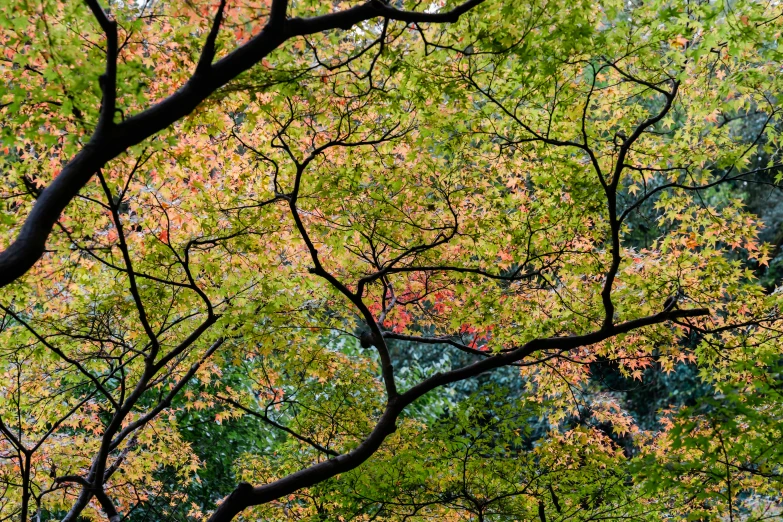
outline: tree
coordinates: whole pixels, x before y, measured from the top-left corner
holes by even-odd
[[[0,481],[4,488],[1,516],[31,520],[154,516],[230,520],[238,516],[319,519],[431,517],[486,520],[671,515],[751,517],[777,509],[780,351],[778,295],[765,293],[752,274],[769,261],[769,247],[756,240],[762,224],[723,185],[778,172],[778,18],[772,6],[646,2],[440,2],[428,6],[373,0],[350,7],[341,2],[114,4],[105,9],[91,0],[84,4],[55,2],[2,11],[3,115],[2,312]],[[617,395],[590,380],[606,364],[633,382],[652,369],[671,373],[679,363],[695,368],[708,389],[697,405],[658,417],[662,429],[642,432]],[[503,367],[506,376],[470,390],[460,383]]]

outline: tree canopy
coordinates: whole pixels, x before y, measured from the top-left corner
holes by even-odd
[[[778,3],[746,0],[365,0],[76,1],[0,2],[0,418],[0,520],[150,520],[472,520],[765,520],[783,517],[783,355],[779,285],[783,260],[775,199],[781,179],[781,31],[783,20]]]

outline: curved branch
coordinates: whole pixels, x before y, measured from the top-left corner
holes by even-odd
[[[441,386],[474,377],[485,372],[517,362],[537,351],[551,349],[565,351],[600,342],[617,335],[648,326],[682,318],[708,315],[709,311],[705,309],[682,310],[666,309],[657,314],[602,328],[587,334],[533,340],[515,349],[445,373],[438,373],[424,380],[398,396],[390,398],[384,411],[372,432],[353,450],[340,456],[311,466],[271,483],[256,487],[246,483],[240,484],[220,505],[207,522],[228,522],[246,508],[272,501],[356,468],[372,456],[380,447],[386,437],[396,430],[396,421],[406,407],[427,393]]]
[[[348,29],[361,22],[380,17],[412,23],[443,23],[454,22],[463,14],[485,0],[468,0],[449,11],[438,13],[417,12],[398,10],[378,0],[369,0],[359,5],[334,13],[307,19],[286,19],[284,11],[280,14],[286,3],[278,1],[274,3],[276,11],[260,33],[210,66],[207,74],[202,74],[207,68],[198,69],[183,86],[167,98],[145,110],[117,124],[99,125],[88,142],[63,168],[60,173],[40,195],[13,242],[0,255],[0,287],[8,285],[26,273],[43,255],[47,239],[64,209],[99,169],[131,147],[161,131],[188,115],[214,92],[254,66],[289,39],[296,37],[334,29]],[[112,72],[107,68],[104,94],[108,93],[112,83]],[[110,97],[104,96],[103,112],[107,113],[114,94]],[[95,0],[89,0],[96,6]]]

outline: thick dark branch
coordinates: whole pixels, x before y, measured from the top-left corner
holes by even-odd
[[[77,475],[66,475],[54,479],[55,484],[73,483],[81,485],[83,489],[82,497],[86,497],[94,495],[98,500],[102,509],[110,522],[119,522],[121,518],[113,503],[101,486],[95,487],[86,479]],[[65,520],[72,518],[70,511]]]
[[[410,23],[455,23],[461,15],[485,1],[486,0],[469,0],[449,11],[436,13],[406,11],[397,9],[380,0],[370,0],[362,4],[346,10],[307,19],[296,18],[289,20],[288,24],[293,34],[298,35],[312,34],[336,28],[349,29],[354,25],[363,21],[379,17]]]
[[[605,314],[604,319],[604,328],[609,330],[614,321],[615,309],[612,299],[612,287],[621,263],[621,252],[620,229],[622,223],[618,216],[617,201],[617,189],[627,157],[632,147],[645,131],[660,121],[670,112],[679,89],[679,82],[673,79],[671,91],[662,91],[665,99],[664,105],[659,112],[649,117],[640,123],[620,146],[612,178],[608,184],[603,184],[607,200],[607,206],[611,238],[611,264],[606,273],[606,278],[602,289],[601,296]],[[644,86],[649,84],[640,81]]]
[[[644,327],[686,317],[706,316],[710,311],[704,309],[690,310],[665,310],[657,314],[626,322],[586,334],[533,340],[518,348],[445,373],[438,373],[390,400],[374,429],[358,447],[347,453],[297,472],[274,482],[256,487],[243,483],[227,497],[210,518],[208,522],[228,522],[246,508],[272,501],[356,468],[372,456],[380,447],[387,436],[395,431],[397,418],[408,405],[436,388],[473,377],[485,372],[517,362],[538,351],[545,350],[565,351],[600,342],[612,337]]]
[[[205,42],[199,61],[196,68],[196,74],[206,74],[210,71],[216,51],[216,41],[222,21],[226,4],[226,0],[221,0],[210,31]]]
[[[117,511],[113,503],[101,486],[97,487],[94,493],[100,504],[102,509],[110,522],[119,522],[122,518]]]
[[[270,13],[269,17],[270,23],[275,24],[281,23],[285,22],[288,5],[288,0],[273,0],[270,9]]]
[[[346,29],[361,22],[379,17],[410,22],[455,22],[458,17],[485,0],[469,0],[452,10],[442,13],[422,13],[397,10],[376,0],[371,0],[350,9],[309,19],[289,19],[280,24],[274,16],[259,34],[212,65],[208,75],[195,75],[176,92],[148,109],[94,134],[86,145],[64,167],[37,200],[15,240],[0,255],[0,288],[20,277],[36,263],[44,253],[46,240],[63,210],[99,169],[134,145],[163,130],[190,113],[215,91],[255,65],[290,38],[341,28]],[[114,78],[107,76],[106,87],[113,87]],[[108,113],[109,104],[104,103],[104,112]],[[284,5],[282,1],[276,1],[277,6]],[[104,92],[114,92],[107,88]]]
[[[61,522],[74,522],[78,518],[80,513],[86,508],[93,496],[93,491],[86,480],[86,484],[82,489],[77,499],[72,506]],[[74,478],[73,476],[68,478]]]
[[[485,358],[493,357],[499,353],[505,353],[511,351],[511,349],[503,349],[499,351],[483,351],[458,342],[448,337],[426,337],[398,334],[391,332],[383,332],[384,338],[394,339],[425,344],[447,344],[467,353]],[[554,351],[547,351],[547,355],[539,358],[531,359],[521,362],[510,363],[506,366],[525,367],[537,365],[553,359],[562,358],[572,362],[576,362],[569,358],[564,356],[563,353],[568,350],[555,349]]]
[[[112,21],[108,16],[101,6],[98,4],[97,0],[85,0],[88,6],[104,32],[108,34],[111,30],[116,28],[116,22]]]
[[[401,399],[409,404],[429,391],[441,386],[476,376],[487,371],[501,367],[518,361],[537,351],[546,350],[568,351],[583,346],[595,344],[620,334],[626,333],[644,327],[686,317],[698,317],[708,315],[710,310],[704,309],[693,309],[691,310],[665,310],[657,314],[629,321],[598,330],[588,334],[563,337],[556,337],[533,340],[518,348],[452,371],[435,375],[410,389],[402,395]]]
[[[88,488],[90,487],[90,483],[82,477],[77,475],[68,475],[64,476],[56,477],[53,481],[57,484],[69,483],[73,483],[81,485]]]
[[[105,131],[113,125],[114,114],[116,109],[116,90],[118,47],[117,22],[109,18],[96,0],[85,0],[105,34],[107,43],[106,54],[106,65],[105,72],[99,79],[102,95],[102,101],[99,121],[95,131],[96,135]]]
[[[111,477],[120,467],[127,457],[130,452],[135,449],[138,444],[136,436],[133,436],[126,445],[112,464],[105,471],[103,479],[103,483],[106,483]]]

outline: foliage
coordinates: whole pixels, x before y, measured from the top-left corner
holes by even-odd
[[[0,286],[0,519],[107,519],[426,520],[760,519],[781,516],[781,321],[772,246],[746,183],[779,183],[780,16],[775,5],[757,2],[595,1],[341,2],[292,1],[108,3],[87,2],[0,3],[2,149],[0,153]]]

